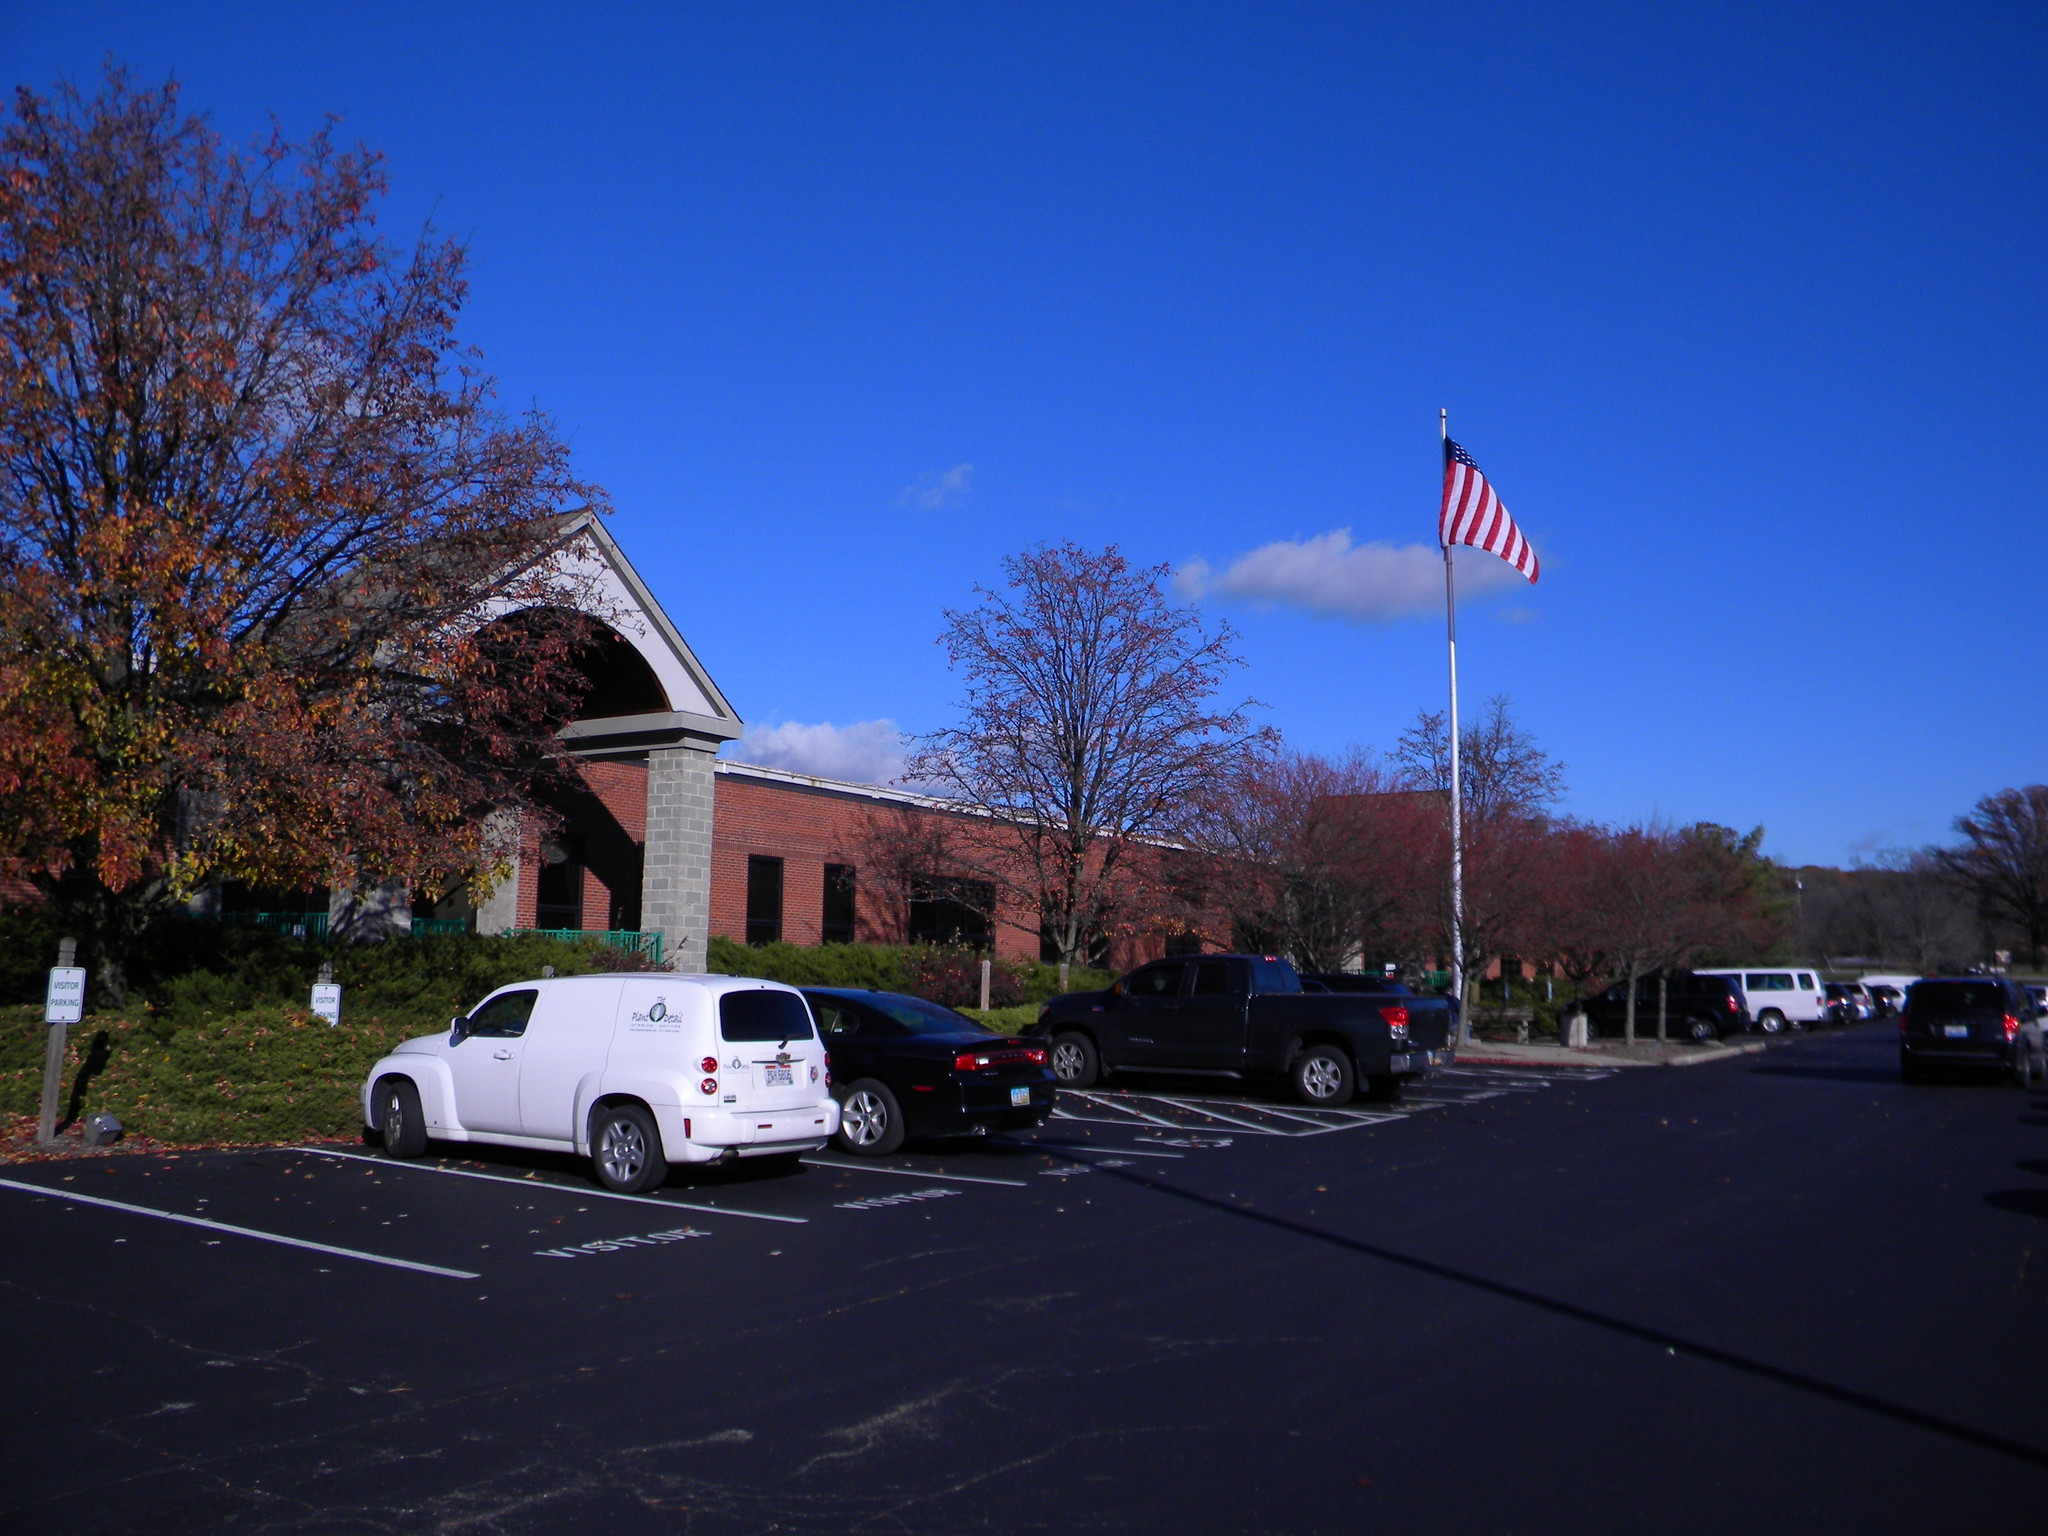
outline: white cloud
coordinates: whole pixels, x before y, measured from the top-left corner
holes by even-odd
[[[1299,541],[1275,541],[1238,557],[1219,572],[1198,558],[1175,571],[1175,589],[1186,599],[1211,595],[1267,606],[1286,606],[1357,622],[1386,624],[1411,615],[1441,612],[1443,601],[1443,570],[1440,549],[1427,545],[1355,544],[1347,527]],[[1464,551],[1457,556],[1457,580],[1460,597],[1517,585],[1523,580],[1510,566],[1488,554],[1475,559]]]
[[[935,511],[965,498],[971,492],[974,465],[964,462],[943,471],[923,476],[899,494],[898,503],[923,511]]]
[[[905,759],[905,738],[891,719],[877,719],[840,726],[827,723],[805,724],[794,721],[747,726],[738,742],[727,743],[719,755],[731,760],[818,776],[871,784],[887,784],[902,775]]]

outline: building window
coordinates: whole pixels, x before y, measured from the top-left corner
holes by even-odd
[[[748,860],[747,886],[746,941],[750,946],[778,942],[782,936],[784,860],[774,857],[750,856]]]
[[[578,840],[565,835],[544,841],[540,850],[536,915],[537,925],[544,929],[580,930],[582,926],[584,865]]]
[[[907,904],[907,936],[910,942],[983,950],[991,948],[994,896],[991,882],[948,878],[926,878],[910,882]]]
[[[836,864],[825,864],[823,874],[823,894],[820,938],[823,943],[852,943],[855,937],[856,889],[855,866]]]

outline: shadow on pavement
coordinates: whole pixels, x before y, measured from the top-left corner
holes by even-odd
[[[1996,1190],[1985,1196],[1986,1203],[1996,1208],[2048,1221],[2048,1189]]]
[[[1680,1354],[1912,1426],[1973,1447],[1994,1452],[2037,1467],[2048,1467],[2048,1450],[1901,1403],[1602,1312],[1559,1298],[1421,1257],[1349,1237],[1293,1219],[1247,1208],[1232,1201],[1168,1184],[1142,1170],[1102,1168],[1103,1173],[1158,1194],[1476,1290]]]

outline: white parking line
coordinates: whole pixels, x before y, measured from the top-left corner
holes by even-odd
[[[808,1224],[809,1218],[763,1213],[667,1199],[656,1195],[630,1195],[608,1191],[566,1186],[547,1180],[491,1174],[430,1164],[403,1162],[361,1154],[339,1152],[307,1147],[281,1149],[301,1154],[368,1163],[393,1170],[420,1171],[511,1184],[527,1190],[542,1188],[580,1198],[605,1198],[630,1202],[645,1206],[651,1204],[743,1218],[793,1224]]]
[[[802,1159],[805,1165],[851,1172],[879,1173],[949,1182],[964,1182],[1015,1187],[1029,1187],[1025,1181],[978,1176],[955,1175],[874,1165],[837,1162],[806,1157]]]
[[[1184,1160],[1186,1154],[1175,1152],[1148,1151],[1126,1147],[1099,1146],[1088,1143],[1035,1141],[1028,1142],[1010,1142],[1005,1144],[1022,1149],[1053,1147],[1068,1150],[1098,1153],[1113,1156],[1128,1156]]]
[[[35,1194],[77,1202],[320,1253],[451,1278],[478,1279],[480,1274],[381,1255],[234,1225],[205,1218],[141,1206],[90,1195],[45,1187],[0,1177],[0,1184]]]
[[[1072,1095],[1099,1109],[1113,1109],[1136,1117],[1139,1121],[1162,1127],[1179,1129],[1175,1123],[1149,1114],[1117,1099],[1078,1090],[1067,1090]],[[1055,1116],[1061,1115],[1061,1111],[1055,1108]],[[1076,1116],[1065,1116],[1069,1118],[1084,1118]],[[1129,1123],[1112,1121],[1103,1123]]]

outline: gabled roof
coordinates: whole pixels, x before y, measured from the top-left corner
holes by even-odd
[[[670,705],[668,711],[578,720],[560,732],[578,755],[641,750],[691,739],[710,746],[740,737],[744,724],[596,514],[587,509],[563,515],[542,559],[564,574],[566,591],[595,592],[597,603],[578,601],[574,604],[613,627],[648,665]]]

